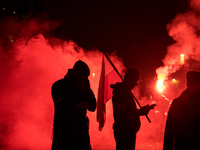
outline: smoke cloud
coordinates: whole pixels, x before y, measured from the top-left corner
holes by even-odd
[[[92,89],[97,97],[98,86],[101,68],[102,54],[98,49],[87,50],[80,47],[73,41],[66,41],[53,37],[52,34],[59,24],[59,21],[50,21],[43,18],[25,18],[21,21],[16,18],[3,18],[0,23],[0,66],[1,70],[0,75],[1,79],[0,84],[0,93],[1,97],[0,102],[0,149],[7,150],[19,150],[23,149],[34,150],[49,150],[51,146],[53,122],[54,111],[53,102],[51,95],[51,87],[54,82],[64,77],[68,69],[73,67],[74,63],[80,59],[88,64],[91,74],[89,78]],[[175,42],[167,48],[167,54],[163,60],[163,65],[156,70],[157,74],[164,73],[166,78],[182,69],[186,72],[188,69],[196,69],[198,72],[200,56],[199,42],[200,20],[198,15],[199,1],[192,0],[190,3],[190,10],[185,13],[177,15],[167,26],[168,34],[173,38]],[[169,102],[167,98],[160,97],[160,95],[149,98],[139,96],[139,90],[135,89],[136,96],[142,106],[148,104],[155,102],[158,97],[156,110],[150,112],[148,115],[152,122],[150,125],[145,117],[141,117],[142,126],[137,135],[136,145],[136,149],[141,150],[150,149],[158,150],[162,149],[164,131],[166,116],[169,106]],[[98,129],[98,124],[96,120],[96,113],[88,112],[90,123],[90,129],[91,145],[94,150],[108,149],[110,150],[115,149],[115,144],[112,127],[113,121],[112,103],[110,100],[106,106],[106,123],[101,133]],[[109,56],[121,73],[125,68],[121,59],[113,53]],[[180,54],[184,54],[184,64],[180,64]],[[178,94],[171,94],[173,99]],[[182,91],[183,87],[178,90]],[[156,85],[149,85],[153,87]]]
[[[0,149],[11,150],[9,149],[16,150],[24,149],[33,150],[49,150],[51,146],[53,122],[54,111],[53,102],[51,95],[51,87],[54,82],[64,77],[68,69],[73,67],[74,63],[78,60],[81,60],[87,63],[91,71],[90,79],[91,87],[97,98],[97,94],[103,54],[97,50],[86,50],[80,47],[73,41],[65,41],[51,37],[51,32],[58,26],[59,22],[39,19],[31,19],[25,18],[21,21],[12,17],[10,18],[4,18],[0,26],[0,30],[2,35],[0,39],[0,65],[1,71],[0,75],[1,79],[0,84],[0,93],[1,97],[0,102],[0,112],[1,116],[0,123]],[[111,101],[107,105],[107,124],[102,132],[98,131],[98,124],[96,120],[96,112],[92,113],[88,113],[90,120],[90,130],[91,142],[93,149],[114,149],[114,138],[112,134],[112,125],[113,121],[112,116]],[[125,68],[121,60],[115,54],[111,54],[110,57],[120,72]]]
[[[167,31],[168,29],[169,36],[171,36],[175,42],[167,48],[167,54],[163,60],[164,65],[159,68],[156,70],[157,74],[161,73],[165,74],[166,78],[171,74],[174,73],[179,70],[182,66],[180,62],[180,55],[184,53],[184,62],[185,62],[184,66],[188,69],[193,69],[197,68],[197,63],[193,64],[196,67],[191,68],[192,61],[200,62],[200,46],[199,42],[200,38],[199,39],[200,23],[200,19],[199,14],[200,12],[197,11],[200,6],[200,5],[199,1],[195,0],[191,0],[190,3],[190,10],[187,12],[182,14],[178,14],[167,26]]]
[[[51,147],[54,110],[53,101],[51,95],[51,87],[54,82],[64,77],[68,69],[73,67],[74,63],[80,59],[88,64],[91,74],[89,77],[91,87],[96,97],[97,95],[103,54],[99,51],[97,49],[87,50],[80,47],[73,41],[66,41],[53,37],[51,33],[59,24],[59,22],[46,20],[43,18],[25,18],[21,21],[16,18],[10,17],[12,18],[4,18],[0,24],[0,30],[2,35],[0,38],[0,65],[1,71],[0,76],[2,80],[0,82],[0,93],[1,97],[0,102],[0,149],[5,150],[20,150],[24,149],[31,150],[49,150]],[[92,148],[95,150],[100,150],[104,149],[115,150],[115,144],[112,126],[114,121],[113,116],[112,103],[110,100],[106,105],[106,123],[102,131],[98,131],[98,123],[96,120],[96,112],[88,112],[88,116],[90,120],[90,135]],[[153,112],[150,112],[149,116],[152,122],[151,126],[145,117],[141,117],[142,121],[142,125],[137,138],[137,149],[159,149],[162,144],[161,138],[155,138],[162,136],[162,131],[161,124],[155,124],[159,116]],[[125,68],[121,59],[117,57],[115,53],[108,55],[115,65],[119,72],[123,72]],[[144,98],[140,100],[142,106],[152,102]],[[139,89],[137,88],[133,91],[138,98],[139,96]]]
[[[157,106],[159,106],[157,112],[165,112],[166,116],[172,100],[180,95],[186,87],[185,76],[187,71],[192,70],[200,71],[200,35],[199,37],[200,29],[200,20],[199,13],[200,4],[198,0],[192,0],[188,2],[190,6],[188,11],[184,13],[178,14],[176,16],[171,22],[167,24],[166,28],[170,37],[174,40],[174,43],[167,47],[167,53],[163,60],[163,65],[156,69],[157,76],[164,76],[164,81],[165,89],[157,98]],[[162,127],[160,125],[160,132],[162,129],[164,135],[164,129],[165,125],[166,117],[160,116],[160,122],[158,122]],[[160,138],[163,139],[163,135],[160,134]]]

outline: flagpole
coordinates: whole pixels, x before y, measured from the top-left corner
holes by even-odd
[[[106,57],[110,63],[117,73],[122,80],[123,82],[123,79],[121,75],[118,71],[117,69],[112,62],[105,52],[103,52]]]
[[[122,80],[123,82],[123,79],[121,75],[118,71],[117,69],[110,59],[105,52],[103,52],[106,57],[114,69]],[[134,98],[140,108],[141,108],[141,105],[140,104],[134,95],[133,96]],[[151,123],[151,121],[147,115],[145,115],[148,121]]]

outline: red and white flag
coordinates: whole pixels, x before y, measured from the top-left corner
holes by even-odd
[[[102,130],[105,123],[106,114],[106,110],[105,108],[106,102],[110,100],[112,97],[112,88],[110,86],[111,84],[115,84],[117,82],[121,82],[122,80],[116,71],[110,63],[107,58],[103,58],[106,56],[103,56],[102,62],[102,66],[100,78],[99,85],[97,101],[97,120],[99,123],[99,128],[100,132]]]

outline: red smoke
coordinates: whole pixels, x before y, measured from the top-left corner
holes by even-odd
[[[169,31],[169,36],[171,36],[175,42],[171,45],[167,47],[167,54],[163,60],[164,65],[160,67],[156,70],[157,74],[157,75],[162,74],[165,76],[165,80],[169,82],[168,78],[173,74],[179,72],[179,77],[182,81],[179,82],[184,82],[183,80],[185,77],[185,73],[189,70],[194,70],[199,71],[200,53],[200,39],[199,35],[200,27],[200,22],[199,13],[200,4],[198,0],[191,0],[190,3],[190,8],[188,12],[182,14],[178,14],[167,26],[167,30]],[[184,55],[184,60],[180,57]],[[182,87],[181,90],[182,91],[185,87]],[[180,62],[180,59],[182,59],[182,62]]]
[[[59,24],[56,22],[52,22],[45,20],[35,19],[19,21],[17,19],[9,18],[0,25],[1,31],[5,37],[1,37],[0,60],[1,76],[0,93],[1,97],[0,104],[1,105],[0,110],[1,115],[0,124],[0,145],[1,149],[10,150],[28,149],[29,150],[49,150],[51,146],[53,121],[54,112],[53,101],[51,97],[51,86],[58,79],[63,78],[69,68],[72,68],[75,62],[80,59],[87,63],[91,71],[90,79],[91,87],[97,97],[100,74],[102,57],[102,53],[97,50],[86,50],[81,48],[72,41],[64,41],[51,37],[51,31]],[[96,113],[87,112],[90,120],[90,129],[91,145],[94,150],[108,149],[110,150],[115,149],[115,144],[112,127],[113,121],[112,103],[110,100],[106,105],[106,123],[101,133],[98,129],[98,124],[96,120]],[[149,115],[152,122],[150,125],[145,117],[141,117],[142,121],[142,127],[138,134],[137,143],[136,147],[139,149],[151,149],[160,148],[162,144],[162,128],[164,121],[158,124],[159,116],[152,111]],[[120,72],[125,69],[121,60],[114,54],[109,56]],[[144,105],[152,101],[145,98],[141,99],[141,104]],[[139,89],[136,88],[134,91],[137,97],[139,97]]]
[[[102,57],[102,53],[97,50],[86,50],[81,48],[72,41],[65,41],[52,37],[52,32],[59,24],[58,22],[41,19],[28,19],[24,18],[22,21],[12,18],[6,18],[0,24],[0,66],[1,70],[0,93],[1,97],[0,102],[0,112],[1,116],[0,123],[0,148],[7,150],[17,150],[21,149],[36,150],[50,150],[51,144],[54,110],[51,95],[51,85],[57,80],[61,78],[66,74],[67,70],[73,66],[76,61],[80,59],[87,63],[91,71],[90,80],[92,90],[97,96]],[[199,2],[193,0],[191,3],[191,8],[189,12],[182,14],[178,14],[167,26],[168,33],[176,42],[167,48],[168,51],[166,56],[163,60],[164,65],[157,69],[157,73],[164,73],[167,80],[174,73],[182,69],[186,72],[189,69],[197,69],[200,59],[199,40],[200,20],[197,14],[198,10]],[[164,131],[166,115],[169,105],[169,99],[156,94],[149,98],[145,97],[141,98],[137,88],[134,92],[142,106],[149,103],[156,101],[157,107],[152,111],[148,115],[152,122],[151,124],[147,121],[145,117],[141,117],[142,126],[137,135],[136,149],[140,150],[151,149],[158,150],[162,149]],[[96,120],[96,113],[87,112],[90,119],[90,133],[92,148],[95,150],[108,149],[110,150],[115,149],[115,144],[112,127],[113,122],[112,111],[112,104],[110,100],[106,106],[106,123],[101,133],[98,129],[98,124]],[[111,59],[120,72],[125,68],[121,60],[113,54]],[[185,54],[185,65],[180,64],[180,54]],[[181,91],[186,87],[181,87],[177,90]],[[173,99],[177,94],[171,94]],[[182,72],[181,76],[185,75]],[[170,90],[166,87],[169,92]]]
[[[54,110],[53,105],[53,101],[51,97],[51,85],[57,80],[63,78],[69,68],[72,68],[75,62],[80,59],[87,63],[91,71],[90,79],[91,87],[95,94],[97,95],[102,58],[103,54],[97,50],[84,50],[72,41],[64,41],[51,37],[51,30],[54,30],[58,23],[39,19],[33,19],[20,21],[13,18],[7,18],[0,25],[0,29],[3,35],[0,40],[0,64],[1,72],[0,76],[2,80],[0,86],[1,90],[0,111],[1,115],[0,124],[0,149],[17,150],[21,149],[38,150],[49,150],[51,146]],[[98,124],[96,120],[96,113],[88,113],[90,120],[90,130],[91,142],[93,149],[110,149],[114,148],[114,139],[112,133],[112,115],[111,104],[110,101],[107,105],[107,124],[102,132],[98,131]],[[110,59],[115,63],[120,72],[124,67],[121,60],[113,54]]]
[[[160,110],[165,110],[167,112],[172,100],[180,95],[180,94],[186,87],[185,79],[185,75],[187,71],[192,70],[200,71],[200,38],[199,34],[200,30],[200,20],[199,13],[200,4],[198,0],[190,0],[190,7],[188,12],[177,15],[167,26],[168,33],[172,38],[174,40],[174,44],[167,46],[167,53],[163,61],[163,66],[156,69],[156,72],[158,77],[162,75],[164,76],[164,83],[163,83],[165,87],[164,91],[160,95],[160,100],[158,99],[157,103],[161,102],[163,103],[167,101],[168,105],[161,104]],[[165,118],[160,118],[160,120],[165,122]],[[164,131],[164,125],[162,128]]]

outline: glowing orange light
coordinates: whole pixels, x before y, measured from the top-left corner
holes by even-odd
[[[92,78],[95,78],[95,73],[92,73]]]
[[[184,56],[184,54],[180,54],[180,64],[183,65],[184,65],[185,54]]]
[[[174,78],[175,79],[173,79],[170,81],[174,84],[177,84],[179,81]]]
[[[158,74],[157,88],[159,92],[162,92],[164,88],[164,83],[165,75],[163,74]]]
[[[158,91],[162,92],[163,90],[163,81],[164,80],[160,79],[157,81],[157,85]]]

